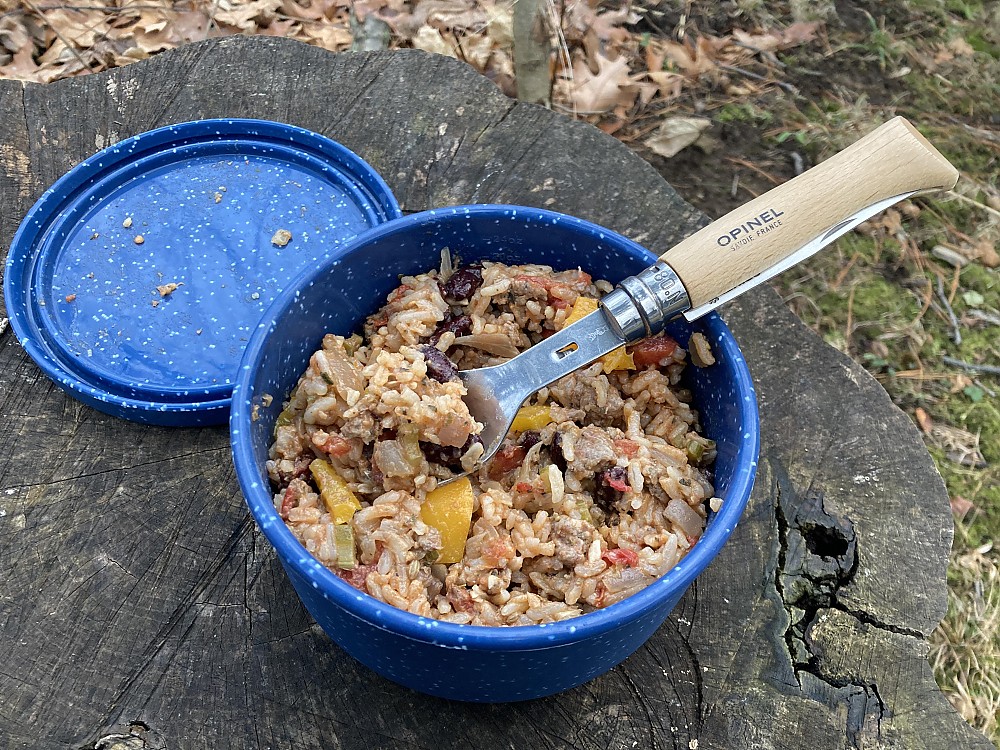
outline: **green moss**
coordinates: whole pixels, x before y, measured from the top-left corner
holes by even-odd
[[[756,106],[752,101],[727,103],[714,113],[714,119],[719,122],[743,122],[759,127],[766,127],[773,122],[774,116],[770,111]]]

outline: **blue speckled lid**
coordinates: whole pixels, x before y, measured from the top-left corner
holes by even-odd
[[[15,236],[8,256],[4,288],[13,330],[30,356],[63,390],[102,411],[141,422],[168,425],[224,423],[244,346],[274,297],[303,272],[339,252],[349,239],[401,214],[392,192],[368,164],[340,145],[314,133],[279,123],[251,120],[204,120],[160,128],[118,143],[85,160],[57,181],[30,210]]]

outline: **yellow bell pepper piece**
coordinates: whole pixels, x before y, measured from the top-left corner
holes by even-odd
[[[580,296],[575,302],[572,309],[564,322],[564,327],[576,322],[591,313],[598,309],[599,304],[597,299]]]
[[[437,488],[428,494],[421,508],[421,519],[429,526],[436,528],[441,534],[442,543],[437,560],[438,563],[449,564],[459,562],[463,557],[470,526],[474,503],[474,496],[470,480],[464,477]]]
[[[603,373],[608,374],[616,370],[632,370],[636,369],[631,353],[626,352],[625,347],[621,346],[601,358]],[[575,302],[572,309],[565,322],[564,327],[576,322],[585,316],[597,310],[599,306],[598,300],[581,296]]]
[[[549,405],[528,405],[520,408],[515,416],[510,429],[515,432],[523,432],[529,430],[538,430],[552,421],[551,412]]]
[[[604,373],[607,374],[617,370],[635,370],[636,367],[634,363],[632,354],[627,352],[624,345],[610,352],[602,357],[602,368]]]
[[[317,459],[310,464],[310,470],[320,490],[321,497],[335,524],[344,524],[349,523],[355,512],[362,507],[359,500],[349,488],[346,482],[327,460]]]

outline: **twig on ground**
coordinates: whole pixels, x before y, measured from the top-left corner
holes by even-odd
[[[851,269],[860,257],[860,253],[855,252],[849,261],[837,275],[830,287],[831,291],[837,291]]]
[[[751,162],[740,158],[732,157],[726,157],[726,161],[749,169],[757,173],[766,179],[774,185],[778,185],[783,182],[781,179],[767,172]]]
[[[731,185],[730,193],[731,197],[735,199],[739,188],[739,173],[737,170],[733,175],[733,179]]]
[[[730,42],[736,46],[755,52],[755,53],[760,55],[770,63],[781,68],[787,68],[787,64],[781,61],[774,53],[734,39]]]
[[[961,335],[959,322],[944,290],[943,281],[939,275],[937,278],[937,295],[944,307],[952,327],[952,340],[957,345],[961,345]]]
[[[997,210],[985,204],[970,198],[954,191],[949,191],[944,194],[948,197],[957,199],[962,202],[971,205],[988,213],[1000,219],[1000,211]]]
[[[845,340],[848,350],[850,350],[853,331],[853,307],[857,284],[851,285],[851,287],[848,299],[847,308],[847,315],[845,327]]]
[[[956,267],[954,272],[950,290],[949,291],[948,300],[949,304],[954,304],[954,300],[958,289],[961,272],[961,267]]]
[[[995,315],[979,309],[972,309],[967,312],[968,316],[985,322],[994,325],[1000,326],[1000,316]]]
[[[990,143],[1000,145],[1000,134],[996,133],[969,125],[951,116],[944,118],[957,125],[967,132],[980,138]]]
[[[793,170],[796,176],[801,175],[804,170],[804,164],[802,156],[798,152],[792,151],[789,155],[793,165]]]
[[[974,384],[984,390],[991,398],[995,398],[997,394],[994,390],[990,388],[977,379],[973,379]]]
[[[957,359],[946,355],[942,357],[942,361],[948,365],[975,372],[986,373],[994,375],[1000,375],[1000,366],[972,363]]]
[[[794,86],[786,82],[775,80],[766,76],[751,72],[739,67],[723,63],[717,63],[718,67],[725,70],[742,75],[749,78],[767,83],[772,83],[794,96],[799,96],[799,90]]]

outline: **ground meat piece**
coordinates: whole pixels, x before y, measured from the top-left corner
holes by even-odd
[[[467,589],[461,586],[449,586],[446,596],[447,601],[452,605],[456,612],[471,613],[475,611],[475,605],[470,593]]]
[[[589,425],[581,430],[575,442],[573,468],[588,473],[596,473],[615,465],[617,458],[612,439],[604,429]]]
[[[552,524],[552,537],[555,543],[555,557],[567,566],[575,566],[585,559],[589,548],[595,537],[595,530],[592,524],[586,521],[567,517],[560,517]]]
[[[468,300],[483,283],[482,273],[481,269],[469,266],[457,269],[447,281],[440,285],[442,295],[450,300],[461,301]]]
[[[472,330],[472,322],[470,317],[466,315],[455,316],[453,313],[449,312],[447,316],[437,328],[431,336],[429,342],[432,346],[436,346],[443,334],[450,331],[456,335],[456,337],[464,335],[470,334]]]
[[[559,406],[569,409],[585,411],[585,422],[596,425],[609,426],[623,419],[624,402],[616,387],[601,387],[608,383],[607,375],[599,375],[595,378],[579,371],[563,377],[550,387],[550,393]]]
[[[426,345],[419,348],[423,354],[426,362],[428,376],[442,383],[457,379],[458,377],[456,369],[453,363],[441,352],[433,346]]]

